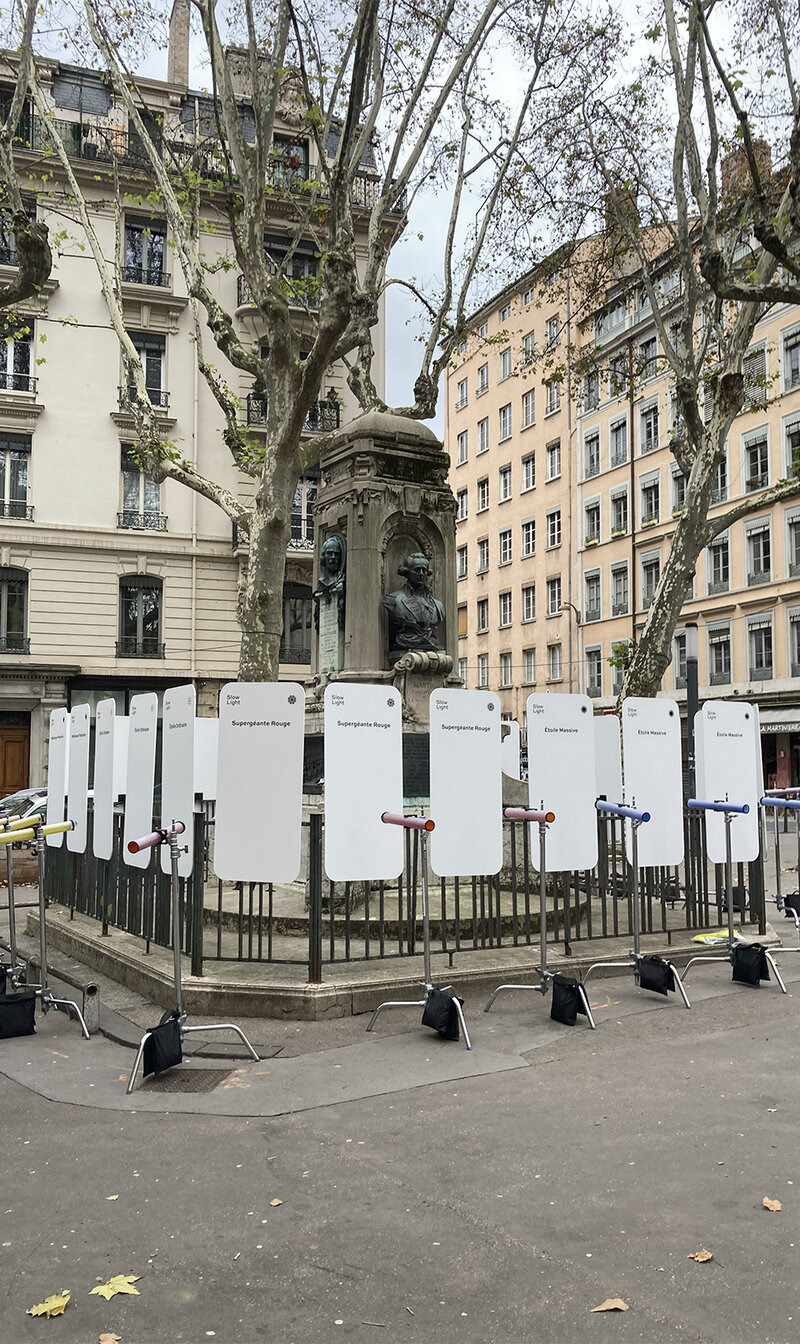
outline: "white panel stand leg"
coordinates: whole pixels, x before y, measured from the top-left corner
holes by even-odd
[[[554,974],[547,969],[546,848],[547,816],[553,813],[547,814],[542,810],[538,813],[528,812],[526,820],[538,820],[539,840],[540,926],[540,964],[536,968],[540,976],[540,983],[535,985],[502,984],[496,989],[482,1010],[488,1014],[500,992],[521,990],[537,992],[546,997]],[[578,992],[590,1029],[595,1030],[596,1026],[582,982],[578,981]],[[518,816],[519,811],[525,813],[526,809],[506,809],[507,816],[513,813],[514,819],[524,819]]]
[[[6,846],[8,899],[9,941],[10,964],[7,972],[9,981],[14,989],[19,989],[24,979],[25,971],[25,965],[19,957],[17,949],[15,905],[13,847],[9,842]]]
[[[234,1024],[219,1024],[186,1026],[186,1015],[182,1005],[181,974],[181,950],[180,892],[178,864],[181,851],[177,838],[183,831],[183,824],[173,822],[170,828],[146,838],[151,846],[167,842],[170,848],[174,1002],[181,1043],[192,1033],[233,1032],[246,1048],[252,1060],[259,1061],[259,1056],[241,1028]],[[138,1071],[142,1063],[145,1047],[153,1032],[147,1030],[141,1038],[126,1089],[127,1096],[133,1092]]]
[[[40,969],[41,984],[34,986],[42,1011],[45,1015],[51,1008],[55,1011],[66,1010],[68,1014],[73,1013],[79,1024],[84,1038],[90,1041],[90,1035],[81,1010],[76,1002],[55,997],[48,984],[46,909],[45,898],[45,841],[42,824],[38,823],[35,827],[39,890],[38,897],[39,913]]]
[[[378,1005],[374,1011],[366,1028],[367,1033],[371,1032],[380,1013],[385,1009],[394,1009],[426,1006],[428,993],[437,987],[433,985],[432,980],[428,886],[428,855],[427,848],[428,832],[419,825],[412,828],[420,834],[421,849],[420,860],[423,931],[424,985],[426,997],[421,1000],[409,1001],[387,1001]],[[469,1052],[472,1048],[461,1005],[454,995],[453,1002],[464,1037],[465,1047]],[[394,825],[417,821],[417,818],[391,818]],[[443,991],[451,989],[450,985],[441,987]],[[388,819],[389,814],[384,814],[384,820]]]

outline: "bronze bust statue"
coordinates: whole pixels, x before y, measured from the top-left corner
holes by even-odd
[[[389,660],[391,664],[410,651],[442,651],[444,646],[436,638],[435,629],[446,618],[443,604],[433,596],[428,581],[432,573],[427,558],[420,552],[408,556],[397,572],[407,580],[402,587],[386,595],[382,600],[389,617]]]

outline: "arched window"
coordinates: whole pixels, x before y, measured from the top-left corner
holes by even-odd
[[[283,590],[283,631],[279,653],[281,663],[311,664],[311,639],[313,606],[311,586],[286,581]]]
[[[162,637],[162,615],[163,585],[161,579],[149,575],[136,574],[123,576],[120,580],[119,597],[119,638],[117,644],[117,657],[164,658],[165,652]]]
[[[29,653],[30,642],[27,633],[28,578],[27,571],[6,567],[0,569],[0,653]]]

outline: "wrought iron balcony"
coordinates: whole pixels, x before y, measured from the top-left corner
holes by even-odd
[[[794,561],[789,563],[789,577],[794,578],[800,577],[800,561]]]
[[[310,665],[311,661],[311,648],[307,646],[281,644],[279,648],[279,659],[281,663],[288,664],[299,664]]]
[[[627,534],[627,524],[615,527],[611,529],[611,537],[616,538]]]
[[[624,452],[620,451],[621,452],[612,453],[610,461],[610,465],[612,468],[627,464],[628,458],[627,449]]]
[[[2,370],[0,374],[0,390],[35,393],[37,385],[37,378],[28,374],[14,371]]]
[[[587,693],[589,697],[594,698],[602,696],[602,685],[587,685]]]
[[[629,603],[627,599],[623,600],[612,602],[612,616],[619,616],[629,614]]]
[[[30,654],[30,638],[19,634],[9,633],[4,636],[0,636],[0,653]]]
[[[599,604],[593,604],[591,605],[587,605],[584,612],[584,623],[589,623],[599,621],[601,618],[601,609]]]
[[[296,279],[289,277],[283,277],[281,284],[282,292],[291,306],[302,309],[306,308],[314,310],[319,307],[319,294],[305,287],[317,277],[309,276]],[[245,277],[240,274],[237,278],[237,307],[257,307],[252,291]]]
[[[659,522],[659,513],[647,513],[642,516],[641,525],[643,527],[653,526]]]
[[[730,668],[711,673],[709,678],[710,686],[730,684],[731,680],[731,670]]]
[[[722,485],[720,486],[716,486],[712,489],[710,497],[710,504],[713,505],[726,501],[728,496],[727,485]]]
[[[339,405],[327,400],[312,403],[303,424],[303,432],[312,433],[324,433],[334,431],[340,427],[341,409]],[[246,402],[246,419],[248,425],[264,427],[267,422],[267,399],[264,394],[249,393]]]
[[[772,577],[771,573],[771,569],[756,569],[748,573],[747,580],[748,587],[757,586],[770,582]]]
[[[730,583],[728,578],[724,579],[710,581],[708,585],[708,595],[716,595],[728,592],[730,588]]]
[[[675,689],[686,689],[687,681],[686,674],[682,675],[677,675],[675,678]]]
[[[750,677],[751,681],[760,681],[772,679],[774,674],[773,669],[770,665],[769,667],[751,668]]]
[[[18,519],[32,521],[34,514],[33,507],[22,501],[11,500],[0,503],[0,516],[5,519]]]
[[[157,637],[146,637],[139,639],[133,636],[123,636],[116,641],[116,653],[118,658],[138,658],[163,659],[165,655],[165,645],[159,641]]]
[[[150,286],[168,287],[170,283],[170,275],[160,268],[144,267],[125,265],[122,269],[122,279],[127,282]]]
[[[791,662],[791,677],[800,677],[800,663],[796,662]]]
[[[768,484],[768,473],[762,473],[760,474],[751,476],[746,479],[745,484],[745,489],[748,493],[765,488]]]
[[[655,593],[644,593],[642,600],[642,607],[645,611],[651,606],[654,599]]]
[[[117,514],[117,526],[122,529],[166,531],[167,527],[167,516],[157,512],[147,511],[143,512],[124,510]]]
[[[166,390],[158,388],[146,388],[150,402],[155,408],[165,410],[169,409],[169,395]],[[118,392],[120,410],[125,410],[138,400],[138,393],[135,386],[119,387]]]
[[[0,264],[5,265],[14,266],[18,266],[18,254],[15,246],[8,244],[0,247]]]

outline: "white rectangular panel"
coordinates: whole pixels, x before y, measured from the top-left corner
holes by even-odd
[[[731,825],[731,849],[733,863],[753,861],[759,854],[759,830],[758,805],[760,794],[753,742],[755,716],[748,702],[706,701],[695,720],[698,798],[707,801],[729,801],[750,806],[749,814],[735,816]],[[708,859],[713,863],[726,862],[724,814],[707,812],[705,816]]]
[[[620,726],[616,713],[594,717],[596,780],[597,797],[603,797],[609,802],[621,804],[623,795]]]
[[[229,683],[221,689],[219,703],[219,740],[214,853],[214,870],[218,877],[232,881],[293,882],[300,871],[305,692],[298,683],[280,682],[276,683]]]
[[[555,872],[594,868],[598,859],[595,769],[595,740],[591,702],[586,696],[565,694],[535,695],[528,696],[527,706],[529,781],[529,804],[531,808],[555,812],[555,821],[548,827],[546,856],[547,870]],[[538,862],[538,843],[531,843],[531,856],[535,867]]]
[[[127,770],[130,722],[129,716],[116,716],[114,727],[113,748],[114,752],[113,763],[113,797],[115,802],[124,798],[127,780]]]
[[[201,795],[205,801],[213,801],[216,797],[216,791],[218,760],[218,736],[219,722],[217,718],[202,717],[195,719],[194,777],[194,793]]]
[[[154,692],[132,696],[130,704],[128,757],[125,796],[125,811],[123,841],[123,858],[126,865],[144,869],[150,865],[152,850],[146,849],[134,854],[128,851],[128,841],[142,837],[153,831],[153,799],[158,713],[158,697]]]
[[[640,867],[677,865],[683,860],[684,847],[680,714],[677,705],[672,699],[628,697],[622,705],[622,731],[625,801],[627,805],[650,813],[651,820],[638,828],[638,858]],[[628,825],[626,838],[627,852],[630,857],[630,829]]]
[[[90,718],[90,706],[87,704],[73,707],[70,716],[69,730],[67,819],[73,822],[73,829],[66,834],[67,850],[77,853],[85,853],[87,845],[87,830]]]
[[[47,820],[51,824],[66,820],[65,812],[69,747],[69,712],[64,708],[50,711],[50,734],[48,752],[48,767]],[[60,847],[63,842],[63,833],[46,836],[46,844],[51,847]]]
[[[186,877],[191,875],[193,863],[194,835],[194,760],[195,738],[195,690],[192,684],[165,690],[163,702],[162,725],[162,782],[161,827],[169,827],[173,820],[184,822],[185,830],[179,841],[181,851],[178,861],[179,876]],[[162,845],[159,850],[162,872],[171,873],[171,859],[168,845]]]
[[[402,705],[400,693],[391,687],[337,682],[326,686],[324,729],[325,872],[332,881],[395,879],[403,869],[404,849],[402,828],[381,823],[382,812],[403,812],[402,745]]]
[[[502,722],[501,727],[502,738],[501,747],[502,772],[511,778],[521,780],[520,757],[520,725],[514,720]]]
[[[115,737],[119,725],[115,713],[116,706],[114,699],[105,699],[97,703],[95,724],[94,789],[93,812],[93,852],[95,857],[107,860],[111,858],[113,850],[113,811],[115,798],[114,779]],[[123,725],[127,732],[127,718]]]
[[[498,873],[502,865],[502,785],[500,703],[497,695],[481,690],[432,691],[430,698],[430,814],[436,825],[431,837],[431,867],[438,877],[448,877]]]

